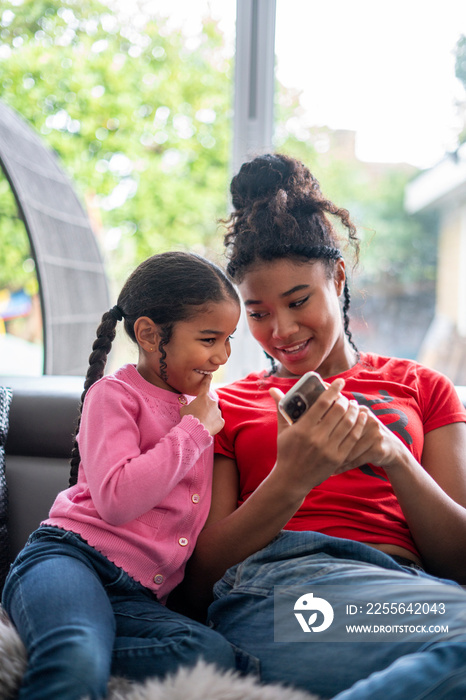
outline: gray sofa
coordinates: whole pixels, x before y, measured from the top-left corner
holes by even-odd
[[[84,379],[83,377],[45,375],[40,377],[0,377],[0,385],[11,387],[13,394],[9,418],[9,429],[6,445],[6,474],[9,508],[8,534],[12,559],[22,547],[28,536],[47,515],[56,494],[68,485],[69,469],[69,459]],[[466,386],[456,388],[466,407]]]

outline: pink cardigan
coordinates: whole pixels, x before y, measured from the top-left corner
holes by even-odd
[[[205,522],[210,509],[213,455],[213,439],[198,419],[188,415],[180,419],[180,400],[190,402],[194,397],[180,395],[159,388],[144,380],[133,365],[125,365],[113,375],[106,376],[91,386],[86,396],[78,439],[81,458],[78,483],[58,495],[44,524],[56,526],[79,534],[92,546],[138,581],[156,593],[159,600],[163,603],[172,589],[182,580],[186,563],[194,548],[197,537]]]

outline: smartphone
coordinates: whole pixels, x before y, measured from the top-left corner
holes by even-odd
[[[312,405],[321,393],[326,390],[326,386],[318,373],[311,371],[303,375],[298,381],[284,396],[279,403],[279,410],[288,422],[291,424],[297,421]]]

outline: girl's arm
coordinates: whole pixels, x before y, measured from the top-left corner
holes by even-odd
[[[96,509],[102,519],[116,526],[124,524],[144,514],[160,504],[185,476],[205,451],[212,448],[212,437],[198,418],[186,414],[177,425],[173,426],[170,420],[155,416],[153,420],[146,419],[144,436],[141,432],[138,416],[139,410],[137,400],[129,393],[109,383],[97,386],[98,393],[91,388],[84,402],[83,413],[78,439],[83,471]]]
[[[466,423],[453,423],[428,432],[425,437],[421,466],[400,440],[374,416],[369,415],[364,434],[352,454],[351,467],[358,466],[368,462],[384,467],[426,568],[430,573],[455,579],[466,584],[466,559],[464,555],[466,548]]]

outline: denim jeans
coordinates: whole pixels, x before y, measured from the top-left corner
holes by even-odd
[[[212,627],[256,660],[260,669],[260,677],[263,682],[281,682],[313,692],[323,698],[334,698],[338,700],[416,700],[439,699],[458,700],[466,697],[466,592],[454,582],[438,579],[417,570],[403,567],[386,554],[364,544],[311,532],[284,531],[265,548],[229,570],[214,587],[215,599],[209,609],[208,619]],[[390,603],[390,592],[396,582],[401,587],[405,603],[449,600],[440,622],[450,627],[448,633],[433,635],[425,641],[404,635],[401,641],[312,641],[274,641],[274,586],[316,586],[323,593],[323,586],[331,586],[333,592],[341,591],[339,603],[343,606],[351,600],[351,590],[369,584],[375,584],[380,592],[381,599]]]
[[[28,666],[18,698],[30,700],[77,700],[87,695],[92,700],[105,697],[108,679],[111,674],[138,681],[175,671],[179,665],[193,665],[201,657],[221,668],[235,668],[235,656],[230,644],[213,630],[168,609],[157,601],[154,595],[76,535],[53,527],[42,527],[30,536],[28,542],[11,567],[3,592],[3,605],[15,624],[28,652]]]

